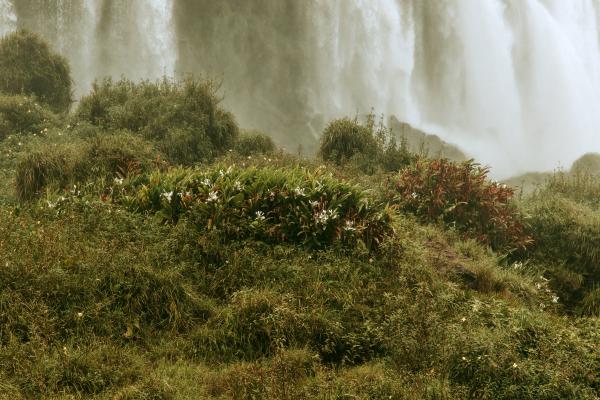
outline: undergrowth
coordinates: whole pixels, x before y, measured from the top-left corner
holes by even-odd
[[[65,122],[30,97],[0,96],[0,290],[0,398],[117,399],[517,399],[600,399],[600,287],[598,281],[599,183],[594,176],[558,174],[535,194],[514,200],[512,190],[488,179],[487,170],[471,162],[432,161],[412,154],[381,124],[377,125],[372,115],[363,123],[349,119],[334,121],[325,131],[321,154],[323,163],[277,151],[263,134],[239,137],[235,119],[220,106],[215,84],[208,81],[117,82],[100,80]]]

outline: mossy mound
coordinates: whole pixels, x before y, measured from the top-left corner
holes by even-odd
[[[82,98],[74,118],[78,121],[84,121],[107,130],[128,130],[156,143],[158,148],[165,154],[173,164],[189,165],[201,161],[207,161],[232,148],[239,133],[238,127],[233,116],[219,106],[220,100],[217,95],[218,86],[213,81],[197,81],[189,79],[177,83],[166,79],[158,82],[145,81],[137,83],[126,80],[114,82],[110,79],[95,83],[90,94]]]
[[[70,108],[72,101],[72,81],[70,75],[70,68],[65,58],[53,52],[47,43],[38,35],[25,30],[19,30],[0,39],[0,91],[6,94],[35,96],[39,101],[46,104],[55,112],[65,112]]]

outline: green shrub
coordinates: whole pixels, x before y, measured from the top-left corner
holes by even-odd
[[[217,229],[227,240],[251,238],[273,242],[291,242],[319,248],[332,243],[339,242],[353,245],[359,242],[370,248],[377,245],[388,233],[390,215],[384,207],[371,205],[364,193],[349,184],[321,175],[313,175],[301,169],[284,170],[266,167],[261,169],[252,168],[240,169],[230,167],[226,170],[215,168],[205,172],[187,169],[174,170],[166,174],[154,174],[136,183],[133,196],[126,196],[121,199],[132,209],[143,212],[148,211],[160,213],[166,220],[176,222],[183,216],[189,217],[201,232]]]
[[[585,316],[596,317],[600,317],[600,286],[595,286],[590,290],[586,293],[581,303],[581,314]]]
[[[164,79],[158,82],[143,81],[137,84],[127,80],[113,82],[110,78],[100,82],[95,82],[91,94],[82,98],[75,116],[77,121],[85,121],[108,130],[120,130],[125,129],[157,142],[157,146],[168,155],[172,163],[188,165],[220,154],[232,147],[238,135],[238,128],[233,115],[223,110],[219,105],[220,100],[217,96],[218,85],[211,81],[196,81],[188,79],[178,83]]]
[[[534,196],[526,202],[526,210],[529,215],[528,222],[530,232],[534,239],[534,243],[527,255],[545,267],[547,277],[551,280],[551,285],[568,311],[576,312],[589,291],[589,300],[594,298],[592,294],[595,286],[599,283],[598,274],[600,274],[600,211],[595,210],[584,204],[580,204],[559,194],[555,194],[545,191]]]
[[[584,204],[594,209],[600,208],[600,178],[588,173],[576,174],[575,175],[559,172],[554,174],[546,180],[545,184],[539,188],[530,197],[536,198],[551,197],[558,195],[564,198],[569,199],[577,203]]]
[[[24,96],[12,96],[0,95],[0,140],[1,140],[12,134],[43,134],[56,123],[56,117],[53,113],[37,103],[33,98]]]
[[[7,94],[35,96],[39,101],[48,105],[54,112],[64,112],[68,110],[72,102],[72,83],[70,75],[70,68],[66,60],[61,56],[52,52],[47,43],[38,35],[21,29],[0,39],[0,91]]]
[[[596,153],[587,153],[575,161],[572,166],[570,170],[571,174],[582,175],[596,175],[600,174],[600,154]]]
[[[530,242],[521,215],[511,202],[513,189],[487,180],[488,169],[480,166],[471,161],[456,163],[443,159],[421,160],[402,171],[399,177],[390,188],[390,198],[406,211],[415,214],[424,222],[433,223],[439,221],[497,250],[506,251],[525,248]]]
[[[236,152],[243,156],[247,156],[273,153],[275,150],[275,145],[271,137],[260,132],[256,131],[251,131],[249,132],[244,132],[237,140],[234,148]]]
[[[85,140],[73,137],[71,141],[65,142],[59,145],[49,146],[43,141],[33,145],[32,149],[21,157],[16,167],[16,190],[17,198],[21,201],[33,200],[44,188],[61,189],[71,185],[81,183],[89,179],[123,177],[149,170],[159,158],[159,154],[150,143],[127,132],[118,132],[113,134],[103,134],[89,137]]]
[[[363,172],[372,173],[379,169],[386,171],[397,171],[413,162],[415,157],[409,152],[406,140],[402,140],[398,146],[394,134],[380,122],[375,124],[375,114],[369,114],[364,124],[359,123],[357,119],[344,118],[332,121],[322,134],[319,154],[323,160],[332,162],[338,165],[345,164],[351,161]]]
[[[321,140],[320,151],[320,155],[324,160],[333,162],[339,165],[350,160],[357,155],[361,155],[367,158],[373,158],[377,157],[378,149],[377,141],[369,127],[361,125],[357,119],[352,120],[347,118],[332,121],[327,127],[323,133]]]

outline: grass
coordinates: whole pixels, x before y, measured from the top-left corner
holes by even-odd
[[[422,166],[429,161],[418,159],[378,133],[372,119],[364,125],[348,120],[369,132],[379,152],[372,164],[360,164],[366,154],[353,154],[350,162],[310,160],[273,150],[264,136],[237,138],[237,127],[206,82],[101,82],[66,122],[59,116],[47,130],[9,133],[0,145],[0,398],[97,399],[470,399],[600,399],[600,328],[597,272],[599,217],[596,177],[558,174],[533,194],[513,199],[511,190],[486,179],[486,170],[438,160],[450,175]],[[504,227],[492,210],[511,220],[533,242],[509,254],[480,238]],[[449,198],[442,222],[405,208],[414,193],[428,205]],[[476,235],[467,235],[474,214],[479,222]],[[401,203],[389,197],[390,188],[406,195]],[[427,185],[409,186],[421,178]]]

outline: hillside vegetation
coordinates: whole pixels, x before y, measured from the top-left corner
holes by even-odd
[[[488,170],[471,161],[459,163],[413,154],[373,117],[332,121],[324,133],[319,159],[306,159],[285,153],[264,133],[239,130],[234,117],[219,105],[218,87],[206,80],[163,81],[159,82],[102,81],[68,114],[57,112],[63,105],[31,91],[0,93],[0,398],[5,399],[474,399],[600,399],[600,181],[593,174],[557,174],[532,194],[516,199],[512,189],[487,178]],[[3,41],[9,43],[26,34],[20,33]]]

